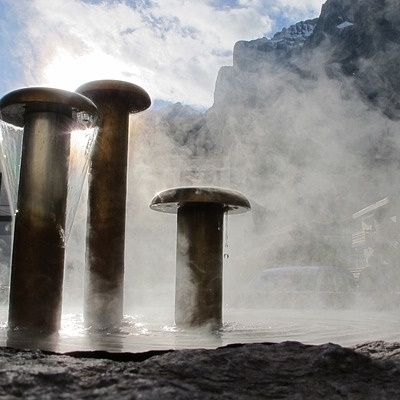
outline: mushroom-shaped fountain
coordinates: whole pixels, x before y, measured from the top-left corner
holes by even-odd
[[[140,87],[131,83],[115,80],[100,80],[87,83],[79,87],[76,91],[91,99],[98,108],[100,121],[97,139],[92,153],[89,180],[86,260],[85,303],[84,318],[86,327],[96,330],[110,330],[119,328],[123,317],[123,299],[125,243],[125,238],[127,159],[128,155],[129,123],[129,114],[139,112],[148,108],[151,103],[149,95]]]
[[[177,214],[176,284],[175,291],[175,323],[181,327],[206,327],[212,330],[219,329],[222,324],[222,277],[223,255],[223,218],[225,213],[233,214],[242,213],[251,209],[250,204],[243,194],[237,191],[216,187],[180,187],[165,190],[157,194],[151,201],[150,208],[157,211]]]
[[[10,289],[8,326],[11,336],[13,331],[43,333],[54,333],[59,330],[61,323],[61,312],[65,249],[65,231],[71,132],[75,129],[82,129],[82,125],[76,122],[81,118],[93,120],[97,113],[96,107],[92,101],[77,93],[56,89],[36,87],[19,89],[9,93],[0,100],[1,119],[6,122],[24,128],[20,168],[19,186],[15,214]]]

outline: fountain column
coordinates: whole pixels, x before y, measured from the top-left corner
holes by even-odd
[[[222,305],[223,229],[223,216],[228,211],[229,215],[246,212],[250,209],[250,204],[243,194],[232,190],[214,187],[180,187],[166,190],[157,194],[151,201],[150,208],[156,211],[171,213],[177,213],[176,283],[175,304],[175,321],[178,326],[185,327],[199,327],[204,326],[213,330],[222,327]]]
[[[119,327],[123,316],[123,297],[125,242],[126,186],[128,148],[129,114],[147,109],[151,103],[149,95],[139,86],[127,82],[111,80],[101,80],[87,83],[77,89],[78,92],[91,99],[98,106],[100,121],[99,130],[92,155],[89,176],[86,265],[85,302],[85,309],[84,313],[85,325],[94,329],[111,329]]]
[[[24,88],[9,93],[0,100],[1,117],[4,121],[24,128],[17,205],[15,216],[12,258],[8,324],[10,333],[14,330],[42,333],[54,333],[59,330],[61,322],[62,291],[64,267],[66,206],[68,183],[68,167],[70,147],[70,132],[78,126],[74,123],[78,110],[96,116],[96,107],[90,100],[79,94],[56,89],[44,88]]]

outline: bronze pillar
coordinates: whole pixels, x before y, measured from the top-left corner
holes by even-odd
[[[175,308],[175,321],[178,326],[185,327],[206,327],[212,330],[219,329],[222,324],[222,311],[223,287],[222,283],[223,251],[223,217],[225,212],[232,214],[245,212],[251,208],[248,201],[241,193],[223,188],[203,187],[183,187],[166,190],[157,194],[153,199],[150,206],[153,210],[171,213],[177,213],[177,234]]]
[[[177,237],[176,268],[175,323],[180,326],[199,326],[210,324],[218,329],[222,318],[222,267],[223,219],[224,209],[222,205],[216,204],[186,204],[177,209]]]
[[[0,100],[0,109],[3,120],[24,127],[17,206],[15,220],[12,257],[8,324],[9,331],[28,331],[40,333],[54,333],[59,330],[61,322],[61,314],[65,245],[65,226],[68,180],[68,163],[70,148],[70,132],[78,126],[74,122],[78,110],[96,115],[96,107],[90,100],[76,93],[46,88],[23,88],[10,93]]]
[[[85,326],[94,330],[113,329],[119,329],[123,315],[123,296],[124,274],[127,163],[128,153],[129,114],[144,110],[150,106],[150,96],[141,88],[133,84],[121,81],[107,80],[88,82],[76,90],[91,99],[98,108],[100,121],[97,139],[92,153],[89,176],[85,289],[85,305],[84,312]]]

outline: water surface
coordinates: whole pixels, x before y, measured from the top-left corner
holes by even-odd
[[[150,309],[126,315],[122,329],[118,332],[93,334],[86,331],[83,325],[82,313],[68,312],[63,314],[62,328],[58,337],[52,341],[36,341],[32,338],[20,338],[17,344],[7,343],[7,308],[3,307],[0,316],[3,323],[0,330],[0,345],[22,348],[38,348],[60,352],[83,350],[104,350],[114,352],[142,352],[152,350],[185,349],[192,348],[214,348],[234,343],[298,341],[308,344],[319,344],[331,342],[346,346],[350,346],[367,341],[382,340],[392,342],[400,341],[400,319],[397,311],[355,310],[310,310],[276,309],[262,310],[228,309],[224,310],[224,324],[222,329],[214,333],[198,330],[194,331],[179,329],[173,324],[173,310]]]

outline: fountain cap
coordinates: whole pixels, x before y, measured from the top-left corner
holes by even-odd
[[[250,204],[246,197],[241,193],[237,191],[225,188],[217,187],[195,186],[188,187],[183,187],[171,188],[158,193],[155,195],[150,204],[150,208],[156,211],[168,213],[176,213],[179,207],[190,204],[221,204],[226,212],[227,211],[231,214],[237,214],[249,211],[251,208]]]
[[[139,86],[129,82],[117,80],[95,80],[82,85],[75,91],[94,100],[94,102],[101,101],[112,101],[112,99],[123,99],[129,113],[136,113],[144,110],[150,107],[151,101],[149,94],[144,89]]]
[[[0,99],[0,107],[1,119],[5,121],[21,127],[24,126],[24,118],[26,106],[29,104],[40,106],[44,106],[49,105],[49,110],[58,105],[71,107],[71,111],[82,112],[86,112],[94,116],[97,115],[97,107],[90,99],[78,93],[59,89],[44,87],[27,87],[18,89],[8,93]]]

